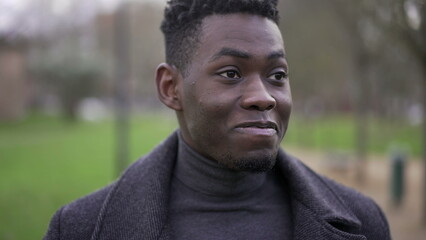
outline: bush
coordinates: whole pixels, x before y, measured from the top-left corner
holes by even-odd
[[[58,97],[61,103],[64,115],[67,119],[76,120],[77,116],[77,108],[79,103],[83,98],[94,95],[99,91],[100,81],[102,74],[101,68],[94,62],[84,61],[74,58],[70,58],[60,61],[47,61],[34,67],[33,71],[38,78],[44,82],[47,86],[53,90]]]

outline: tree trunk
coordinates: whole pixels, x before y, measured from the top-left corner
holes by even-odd
[[[423,152],[423,226],[426,227],[426,53],[424,53],[422,64],[422,74],[423,72],[422,80],[421,82],[423,86],[422,85],[423,112],[423,142],[422,146]]]
[[[129,6],[126,4],[122,4],[119,8],[115,16],[114,48],[115,58],[115,106],[116,120],[115,129],[116,135],[115,139],[116,143],[116,154],[115,175],[119,176],[126,167],[128,163],[129,153],[129,120],[130,102],[129,98],[130,80],[130,69],[131,61],[129,49],[130,37],[129,27],[130,23],[129,14]]]
[[[368,130],[368,112],[369,106],[368,87],[368,83],[370,76],[370,63],[370,56],[366,53],[364,49],[360,47],[356,53],[357,57],[357,65],[358,73],[357,78],[355,82],[357,85],[355,94],[356,108],[355,116],[356,124],[356,156],[357,160],[356,165],[356,180],[359,184],[363,184],[366,180],[365,167],[367,158],[369,137]]]

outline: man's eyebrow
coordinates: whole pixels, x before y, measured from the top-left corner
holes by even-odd
[[[282,58],[286,58],[285,55],[284,51],[282,50],[276,50],[278,51],[271,52],[267,57],[268,60]]]
[[[211,62],[223,56],[229,56],[233,57],[242,58],[246,59],[251,57],[252,56],[248,53],[237,49],[230,48],[224,47],[226,48],[223,48],[211,58],[210,62]]]

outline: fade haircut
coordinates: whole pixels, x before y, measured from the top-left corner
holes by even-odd
[[[186,75],[187,66],[191,61],[194,52],[198,47],[202,21],[205,17],[216,14],[222,15],[236,13],[245,13],[265,17],[273,21],[278,25],[279,15],[277,8],[277,4],[278,0],[169,0],[168,5],[164,12],[164,19],[161,25],[161,29],[165,38],[166,62],[178,68],[183,75]]]

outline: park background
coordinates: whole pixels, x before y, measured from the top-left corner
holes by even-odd
[[[164,59],[163,38],[159,29],[165,4],[165,0],[135,0],[131,1],[105,0],[87,1],[77,0],[1,0],[0,5],[0,240],[42,239],[51,217],[59,207],[112,182],[122,169],[152,149],[177,127],[174,114],[157,100],[154,82],[155,67]],[[282,144],[285,149],[319,172],[355,188],[376,200],[388,216],[394,239],[423,239],[426,234],[425,164],[426,48],[426,4],[424,0],[363,0],[355,1],[333,0],[280,0],[281,28],[284,37],[289,63],[294,107],[288,132]]]

